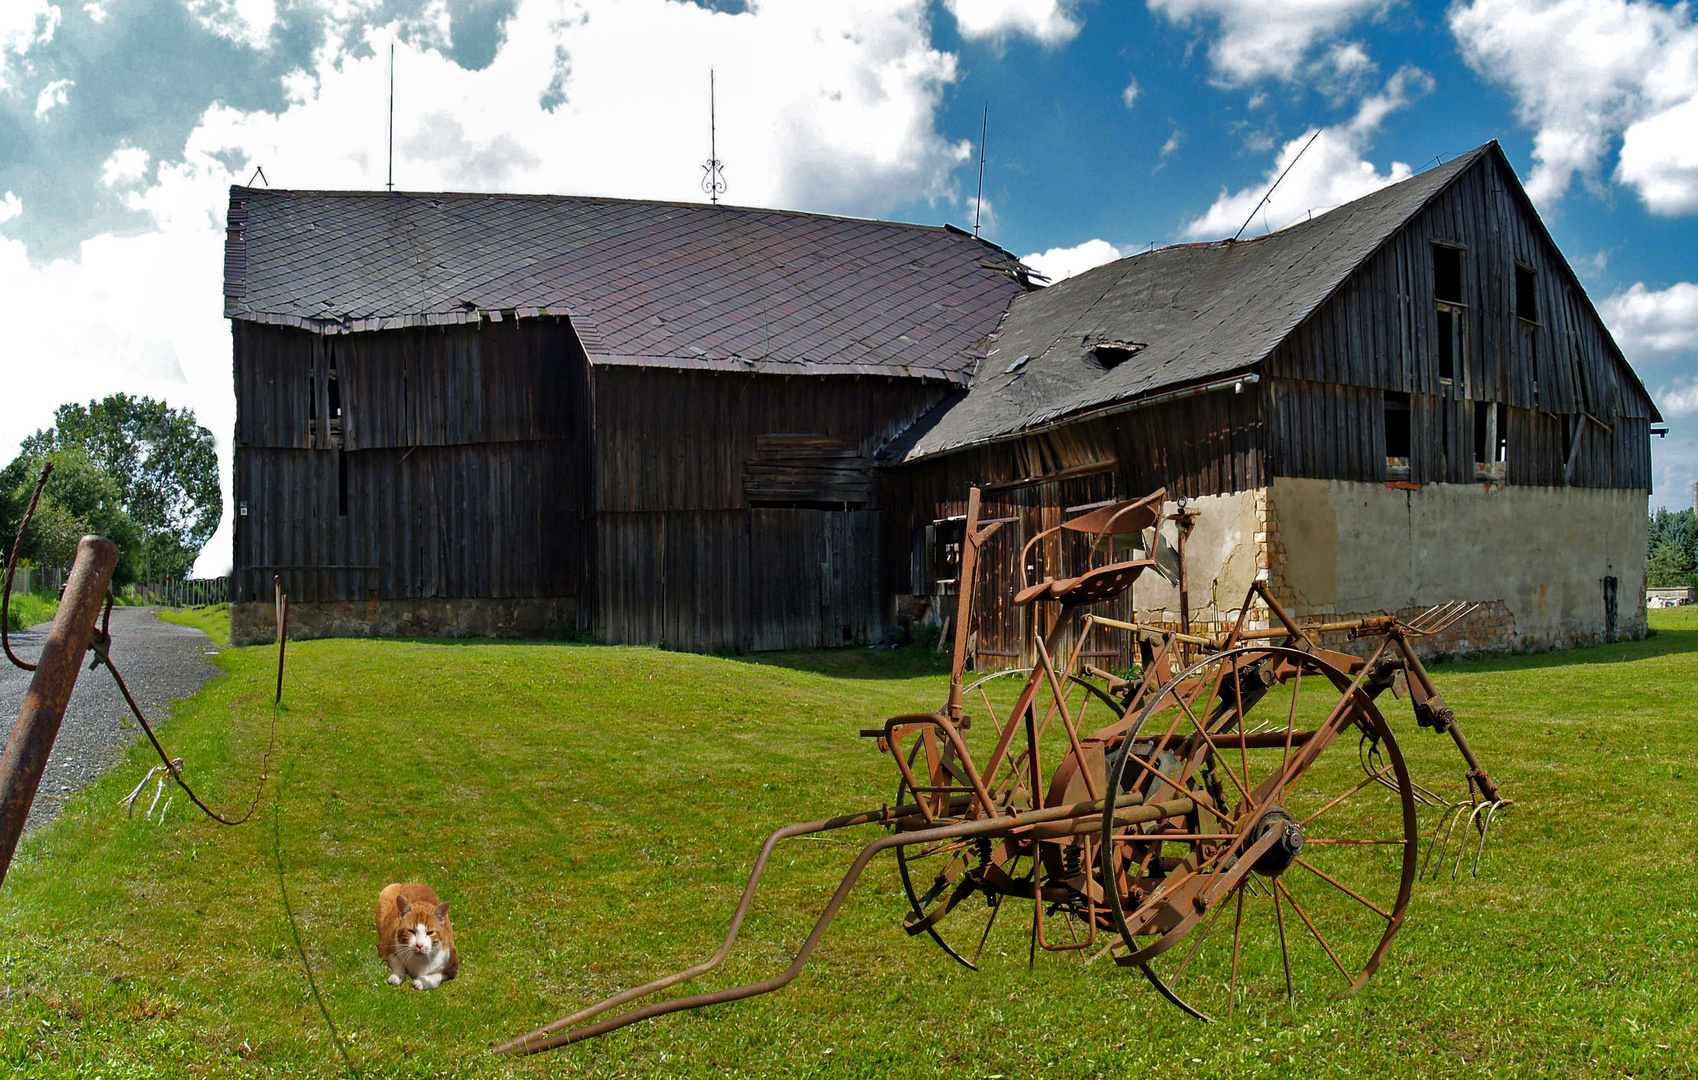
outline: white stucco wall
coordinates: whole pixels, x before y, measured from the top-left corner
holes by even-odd
[[[1564,647],[1602,640],[1606,634],[1604,578],[1616,577],[1616,635],[1636,638],[1646,632],[1643,604],[1648,492],[1613,489],[1427,484],[1411,491],[1374,483],[1278,478],[1267,490],[1267,515],[1273,585],[1298,616],[1410,611],[1454,600],[1480,601],[1508,624],[1486,627],[1463,647]]]

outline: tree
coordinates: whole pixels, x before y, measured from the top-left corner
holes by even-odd
[[[1676,587],[1695,583],[1695,576],[1698,572],[1698,514],[1689,509],[1676,512],[1660,509],[1651,516],[1648,529],[1647,586],[1652,587]]]
[[[120,549],[120,560],[113,579],[115,585],[123,586],[137,580],[143,547],[142,530],[122,508],[119,484],[80,448],[69,447],[45,453],[26,451],[0,472],[0,528],[4,531],[5,558],[8,554],[44,463],[50,461],[54,467],[20,551],[20,556],[37,564],[69,568],[74,560],[77,545],[82,535],[99,534],[113,541]]]
[[[118,486],[120,507],[140,529],[141,572],[145,581],[184,577],[221,521],[222,505],[212,432],[198,424],[191,410],[173,408],[151,398],[117,394],[87,405],[65,404],[55,412],[55,426],[30,436],[23,444],[24,455],[44,457],[65,449],[77,449],[112,478]]]

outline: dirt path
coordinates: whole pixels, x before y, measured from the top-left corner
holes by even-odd
[[[26,825],[26,833],[56,816],[64,800],[86,787],[124,758],[130,744],[142,735],[109,673],[103,669],[89,671],[84,663]],[[219,671],[208,659],[220,651],[202,631],[157,620],[151,608],[120,607],[113,609],[111,655],[150,722],[157,727],[168,718],[167,702],[189,697]],[[8,739],[32,675],[0,657],[0,740]],[[34,661],[46,636],[47,624],[10,634],[14,652],[24,660]]]

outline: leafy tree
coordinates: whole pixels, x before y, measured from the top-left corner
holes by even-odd
[[[1661,509],[1651,516],[1648,531],[1647,585],[1651,587],[1675,587],[1698,583],[1698,514],[1689,509],[1676,512]]]
[[[141,530],[141,569],[145,581],[184,577],[219,524],[223,512],[212,433],[198,424],[191,410],[173,408],[151,398],[117,394],[87,405],[65,404],[55,412],[55,426],[30,436],[23,444],[24,454],[42,457],[71,447],[79,450],[117,482],[120,506]]]
[[[103,535],[118,545],[121,553],[113,583],[122,586],[137,580],[144,545],[142,530],[121,507],[121,492],[116,481],[78,447],[67,447],[44,454],[27,450],[0,472],[0,528],[4,534],[5,550],[0,559],[7,556],[45,461],[55,465],[19,554],[36,564],[68,568],[73,562],[78,541],[85,534]]]

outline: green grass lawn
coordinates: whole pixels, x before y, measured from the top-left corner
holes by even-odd
[[[254,821],[231,830],[199,818],[179,795],[163,828],[114,808],[151,762],[141,750],[24,845],[0,893],[0,1069],[33,1076],[336,1075],[346,1072],[308,990],[280,898],[274,857],[279,856],[317,983],[357,1065],[368,1076],[1397,1076],[1695,1076],[1698,1047],[1698,705],[1698,611],[1653,612],[1654,638],[1575,652],[1441,665],[1434,674],[1514,806],[1495,828],[1480,878],[1419,884],[1391,956],[1361,995],[1246,1008],[1231,1024],[1200,1025],[1165,1004],[1140,977],[1064,954],[1041,955],[1030,971],[1018,940],[974,975],[899,927],[905,904],[893,862],[875,862],[802,977],[779,994],[638,1025],[602,1039],[524,1060],[493,1059],[486,1046],[617,990],[705,958],[717,945],[761,837],[781,824],[891,800],[894,770],[856,731],[892,714],[936,707],[946,682],[929,658],[864,650],[734,659],[590,646],[321,641],[293,643],[268,792]],[[259,646],[222,652],[224,675],[179,709],[162,734],[206,799],[225,809],[246,806],[266,743],[276,651]],[[700,989],[764,978],[787,963],[856,849],[830,838],[781,847],[736,953]],[[394,880],[425,880],[452,903],[462,974],[433,994],[387,987],[372,944],[376,893]],[[1419,729],[1398,703],[1388,711],[1415,774],[1447,792],[1460,792],[1460,768],[1448,739]]]
[[[162,608],[154,614],[162,621],[197,628],[204,632],[217,644],[222,647],[228,645],[230,629],[229,603],[219,603],[185,608]]]

